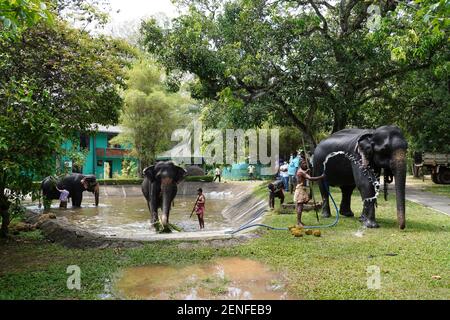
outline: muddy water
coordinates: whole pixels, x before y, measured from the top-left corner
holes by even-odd
[[[124,270],[118,275],[113,288],[114,296],[124,299],[179,299],[186,300],[209,299],[219,299],[224,300],[229,299],[250,300],[254,299],[269,300],[290,299],[287,293],[281,276],[271,271],[261,263],[251,260],[232,257],[217,259],[210,263],[180,267],[156,265],[128,268]]]
[[[132,236],[138,234],[147,234],[154,231],[149,228],[150,224],[150,214],[144,197],[104,197],[98,207],[93,206],[91,199],[86,199],[81,208],[71,208],[69,203],[69,209],[59,209],[57,201],[53,201],[51,212],[53,212],[58,216],[63,216],[76,225],[85,229],[109,236],[126,237]],[[174,224],[186,231],[194,231],[198,230],[198,222],[195,212],[190,219],[189,217],[196,199],[196,196],[177,196],[175,200],[175,206],[172,208],[169,219],[170,223]],[[221,230],[230,226],[220,212],[231,202],[227,194],[221,193],[213,193],[207,196],[205,218],[205,230]]]

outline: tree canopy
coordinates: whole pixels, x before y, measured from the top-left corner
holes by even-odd
[[[113,141],[123,144],[128,144],[132,146],[132,151],[131,155],[139,159],[140,169],[153,163],[158,153],[169,149],[171,145],[171,137],[172,131],[182,124],[186,125],[189,119],[187,107],[190,102],[189,96],[178,93],[171,92],[165,80],[164,71],[157,65],[155,61],[143,56],[140,60],[136,61],[128,73],[128,87],[124,94],[124,99],[125,103],[121,116],[120,122],[125,131],[117,136]]]
[[[34,25],[40,21],[44,21],[47,23],[53,22],[54,16],[52,12],[48,7],[48,1],[32,0],[23,0],[19,1],[13,0],[2,0],[0,3],[0,34],[2,37],[16,34],[25,28]]]
[[[133,52],[125,43],[104,37],[94,37],[83,31],[71,27],[58,16],[50,26],[45,19],[22,18],[22,11],[31,10],[38,1],[6,1],[7,4],[19,5],[10,16],[10,20],[18,24],[14,31],[0,33],[0,209],[2,216],[2,234],[5,235],[9,221],[8,209],[13,202],[19,203],[26,194],[33,190],[32,183],[34,179],[51,174],[55,165],[55,157],[62,152],[61,145],[64,140],[81,131],[92,130],[92,123],[107,125],[117,123],[123,102],[120,92],[125,86],[125,72],[124,67],[128,65]]]
[[[420,75],[422,71],[433,70],[442,66],[443,61],[448,61],[448,45],[445,26],[440,28],[430,27],[430,23],[424,20],[423,3],[409,4],[393,1],[299,1],[237,0],[224,2],[213,0],[188,0],[177,2],[187,9],[186,13],[173,20],[170,26],[160,26],[156,20],[149,20],[142,25],[143,41],[148,51],[156,55],[170,73],[193,73],[196,77],[192,85],[192,96],[204,102],[204,119],[216,126],[215,119],[220,119],[222,125],[230,124],[244,128],[258,126],[267,121],[276,125],[293,125],[301,129],[310,144],[314,145],[320,132],[333,132],[352,125],[364,124],[365,114],[368,106],[381,110],[387,106],[399,110],[404,107],[394,94],[407,79],[412,74]],[[428,10],[439,1],[428,1]],[[448,78],[448,69],[444,67],[443,76]]]

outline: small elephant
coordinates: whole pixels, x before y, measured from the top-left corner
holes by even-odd
[[[155,165],[148,167],[143,170],[144,180],[142,184],[142,190],[143,194],[146,199],[151,215],[151,225],[158,231],[169,231],[169,216],[172,203],[177,193],[177,184],[183,180],[187,173],[186,170],[176,165],[173,162],[169,161],[167,162],[159,162]],[[160,222],[163,230],[159,230],[158,219],[158,208],[162,208],[162,214],[160,218]]]
[[[319,184],[323,201],[322,212],[324,217],[330,217],[330,208],[326,183],[332,186],[339,186],[342,192],[342,199],[339,212],[345,216],[354,216],[350,206],[352,192],[356,186],[359,190],[364,203],[360,221],[367,227],[374,228],[378,227],[375,217],[376,195],[379,188],[379,177],[383,168],[385,183],[390,183],[394,177],[397,202],[397,218],[400,230],[405,228],[405,192],[406,170],[406,153],[408,145],[400,129],[395,126],[383,126],[374,130],[356,129],[345,129],[337,132],[321,142],[314,151],[314,175],[321,175],[325,167],[326,181]]]
[[[59,199],[60,193],[56,188],[56,185],[60,190],[65,189],[69,192],[69,196],[72,200],[72,207],[81,207],[82,199],[82,195],[84,191],[88,191],[93,193],[95,198],[95,205],[98,206],[99,200],[99,184],[96,179],[95,175],[85,175],[77,173],[72,173],[61,178],[57,180],[55,186],[55,180],[51,176],[47,177],[42,181],[41,186],[42,193],[44,198],[48,200]]]

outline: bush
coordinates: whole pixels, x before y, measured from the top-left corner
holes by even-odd
[[[212,182],[214,178],[214,176],[187,176],[186,178],[185,176],[185,181],[190,182]]]
[[[142,178],[128,178],[126,179],[97,179],[100,185],[138,185],[142,184],[143,180]]]

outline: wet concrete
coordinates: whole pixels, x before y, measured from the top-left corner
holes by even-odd
[[[271,300],[290,299],[295,298],[288,295],[282,276],[272,271],[265,265],[253,260],[231,257],[233,258],[221,258],[205,264],[192,265],[181,267],[156,265],[127,268],[117,275],[112,288],[113,296],[120,299],[178,299],[182,300],[213,299],[225,300],[229,299],[246,300]]]

